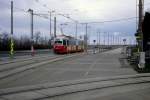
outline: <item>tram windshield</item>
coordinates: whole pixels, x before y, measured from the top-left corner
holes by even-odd
[[[55,41],[55,44],[62,44],[62,41]]]

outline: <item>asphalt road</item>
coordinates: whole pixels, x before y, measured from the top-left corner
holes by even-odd
[[[32,52],[31,54],[31,50],[25,50],[23,51],[15,51],[14,55],[13,55],[13,59],[28,58],[34,57],[33,56],[31,56]],[[53,49],[45,49],[43,50],[36,50],[34,54],[34,56],[35,57],[36,56],[50,55],[54,55],[53,51],[51,50]],[[12,58],[10,55],[10,52],[8,51],[0,51],[0,61],[4,61],[11,60]]]
[[[54,82],[71,80],[80,79],[90,78],[99,77],[113,76],[122,75],[129,75],[136,74],[136,73],[130,65],[128,65],[121,54],[121,48],[109,51],[103,53],[99,53],[93,54],[82,55],[75,57],[67,59],[64,59],[64,60],[51,63],[43,65],[38,68],[29,70],[13,76],[0,80],[0,88],[8,88],[12,87],[25,86],[32,85],[41,84],[49,82]]]

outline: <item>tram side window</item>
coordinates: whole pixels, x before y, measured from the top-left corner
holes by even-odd
[[[63,45],[67,45],[67,44],[66,40],[63,40]]]
[[[67,45],[69,45],[69,40],[67,40]]]

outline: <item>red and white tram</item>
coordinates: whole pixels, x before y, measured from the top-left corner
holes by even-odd
[[[53,49],[55,54],[56,52],[57,54],[60,53],[58,54],[70,53],[79,52],[83,52],[84,50],[84,44],[83,40],[76,39],[70,36],[62,35],[58,36],[54,39]]]

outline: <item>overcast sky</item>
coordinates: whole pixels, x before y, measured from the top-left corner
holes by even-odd
[[[36,13],[48,14],[48,11],[53,10],[57,11],[56,12],[53,16],[56,14],[58,23],[57,24],[57,34],[60,34],[60,24],[65,22],[69,22],[71,23],[67,25],[62,27],[64,33],[70,35],[74,35],[75,33],[75,24],[73,21],[69,20],[68,19],[61,16],[57,15],[58,13],[65,14],[69,14],[70,17],[82,23],[87,22],[100,22],[112,20],[116,20],[124,18],[136,17],[136,0],[13,0],[15,9],[14,10],[14,35],[17,36],[26,35],[30,35],[30,17],[29,13],[21,11],[18,9],[22,9],[26,11],[30,8],[34,10],[35,14]],[[96,37],[97,31],[101,31],[103,35],[104,32],[108,32],[112,34],[123,36],[128,36],[133,37],[136,30],[136,19],[132,19],[132,20],[123,21],[107,23],[93,24],[89,24],[88,32],[91,39],[95,39]],[[10,0],[0,0],[0,32],[1,32],[5,31],[10,32]],[[48,37],[49,35],[49,20],[47,19],[41,18],[37,16],[34,16],[34,32],[41,31],[42,35]],[[83,25],[78,25],[78,36],[85,34],[85,26]],[[150,4],[150,0],[145,0],[145,11],[149,9]],[[53,28],[52,31],[53,33]]]

